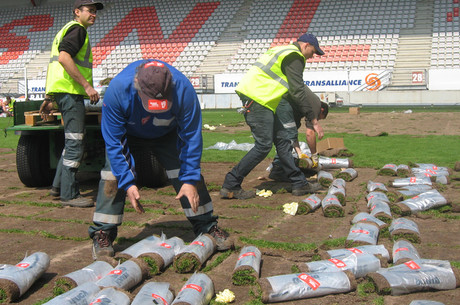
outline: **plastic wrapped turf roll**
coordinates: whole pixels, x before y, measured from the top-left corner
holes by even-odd
[[[397,165],[393,164],[385,164],[378,172],[377,174],[379,175],[386,176],[396,176],[397,174]]]
[[[104,261],[96,261],[91,264],[81,269],[60,277],[56,279],[53,291],[56,296],[70,290],[84,283],[91,282],[96,282],[113,269],[113,266],[108,263]]]
[[[328,250],[327,252],[328,258],[333,258],[342,259],[353,254],[370,254],[375,256],[379,258],[381,262],[382,267],[386,266],[390,259],[390,255],[388,251],[384,245],[364,245],[362,246],[358,246],[353,248]]]
[[[322,169],[332,169],[349,168],[353,167],[353,161],[348,159],[342,158],[331,158],[320,156],[319,161],[319,167]]]
[[[86,282],[60,295],[45,303],[45,305],[86,305],[90,303],[101,289],[95,282]]]
[[[347,168],[336,175],[336,178],[341,178],[348,182],[348,181],[352,181],[354,179],[358,176],[358,172],[355,169],[351,168]]]
[[[296,214],[301,215],[307,214],[312,212],[319,208],[320,205],[321,207],[321,200],[317,195],[313,194],[299,202],[298,203],[298,208]]]
[[[380,201],[376,200],[370,207],[371,212],[370,213],[371,216],[373,216],[386,223],[390,223],[393,219],[390,207],[388,203],[384,201],[380,200]]]
[[[432,190],[432,187],[428,185],[409,185],[411,186],[406,186],[398,188],[398,192],[405,196],[415,196],[425,192],[428,191]]]
[[[401,295],[416,292],[431,290],[450,290],[460,286],[460,274],[458,269],[451,266],[449,261],[421,259],[418,259],[388,268],[381,269],[373,273],[368,273],[367,278],[373,282],[377,292],[381,294]]]
[[[0,272],[0,303],[12,302],[24,294],[32,285],[47,269],[50,263],[50,258],[45,252],[36,252],[31,255],[26,257],[22,261],[15,265],[5,265],[3,269]]]
[[[321,169],[318,173],[317,178],[318,176],[318,181],[322,187],[329,187],[334,179],[333,175],[329,172],[322,170]]]
[[[203,273],[194,273],[182,288],[176,297],[171,305],[205,305],[209,303],[214,295],[215,294],[213,280]]]
[[[116,258],[121,259],[127,260],[131,258],[132,257],[136,258],[140,255],[149,251],[154,246],[163,242],[165,238],[164,234],[160,237],[153,235],[151,235],[134,244],[122,251],[116,255]]]
[[[405,239],[413,243],[419,243],[421,242],[419,229],[416,223],[406,218],[398,218],[393,220],[389,228],[390,234],[393,240]]]
[[[216,250],[216,241],[211,235],[207,234],[201,234],[190,244],[184,247],[174,258],[173,265],[176,272],[181,273],[187,273],[196,271],[200,269],[202,265]]]
[[[348,271],[352,272],[355,277],[358,278],[362,277],[371,272],[374,272],[380,269],[381,265],[380,259],[375,256],[371,254],[362,253],[362,254],[357,253],[353,253],[341,259],[336,258],[332,258],[325,260],[308,262],[299,266],[300,272],[337,272]]]
[[[335,195],[327,194],[323,199],[321,202],[324,216],[333,218],[338,217],[344,217],[344,209],[337,197]]]
[[[170,304],[174,299],[174,294],[172,290],[171,292],[170,284],[166,282],[149,282],[144,284],[140,290],[136,295],[131,305],[140,305],[151,304],[166,305]]]
[[[121,289],[112,287],[108,287],[101,290],[95,297],[90,304],[108,304],[125,305],[129,305],[131,302],[131,296],[128,292]]]
[[[354,247],[362,245],[376,245],[379,233],[379,228],[377,225],[370,223],[355,223],[350,229],[349,233],[345,242],[345,247]]]
[[[114,287],[126,290],[128,290],[138,284],[148,276],[148,272],[149,268],[147,264],[143,260],[136,258],[132,258],[127,261],[114,268],[107,274],[95,283],[102,287]]]
[[[400,240],[396,241],[393,246],[393,263],[396,265],[409,261],[413,260],[420,259],[420,256],[416,248],[408,241],[404,240]]]
[[[411,174],[411,170],[409,166],[404,164],[399,164],[396,169],[397,175],[397,176],[402,177],[409,177]]]
[[[346,191],[344,186],[337,184],[335,186],[334,181],[337,181],[337,179],[333,181],[333,182],[329,188],[328,190],[328,194],[335,195],[339,201],[342,206],[345,206],[346,204]]]
[[[183,240],[177,237],[173,237],[168,239],[163,242],[152,247],[148,251],[150,252],[143,253],[138,256],[142,259],[150,266],[149,271],[150,275],[154,275],[159,273],[172,263],[176,254],[180,252],[180,251],[184,246]]]
[[[261,290],[261,299],[263,303],[270,303],[301,299],[311,298],[320,296],[350,292],[355,290],[357,285],[354,275],[348,271],[343,272],[328,272],[306,273],[301,273],[281,275],[258,279]]]
[[[446,205],[450,202],[436,190],[430,190],[413,197],[400,202],[397,204],[400,208],[405,210],[409,209],[411,213],[416,213],[427,210],[432,208],[441,206]]]
[[[389,224],[369,214],[364,212],[361,212],[354,216],[354,217],[351,222],[353,224],[361,222],[364,223],[371,223],[375,224],[380,228],[378,229],[383,229],[389,226]]]
[[[368,192],[381,191],[388,191],[388,190],[384,184],[379,182],[376,182],[369,180],[367,184],[367,190]]]
[[[255,283],[259,277],[260,272],[261,256],[261,252],[257,247],[253,246],[246,246],[241,250],[232,275],[233,284],[238,286],[243,285],[251,285]]]
[[[412,185],[427,185],[431,186],[432,182],[430,178],[425,176],[421,177],[416,177],[400,178],[396,179],[392,182],[392,186],[397,188]]]
[[[439,302],[435,301],[427,300],[414,300],[408,305],[444,305],[444,303]]]

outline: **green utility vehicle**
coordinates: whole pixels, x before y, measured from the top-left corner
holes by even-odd
[[[7,128],[20,135],[16,153],[17,172],[22,183],[29,187],[43,187],[52,185],[56,167],[64,147],[64,131],[60,116],[56,115],[54,121],[43,123],[37,113],[42,101],[27,101],[25,102],[16,102],[14,110],[14,126]],[[84,156],[78,172],[99,172],[105,163],[105,144],[101,132],[99,120],[101,112],[87,112],[86,119],[86,142]],[[165,171],[151,151],[143,147],[130,146],[130,150],[134,158],[136,170],[138,177],[137,186],[156,187],[164,186],[168,181]]]

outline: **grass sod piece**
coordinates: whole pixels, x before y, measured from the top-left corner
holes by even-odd
[[[202,263],[201,263],[199,258],[196,254],[192,253],[186,253],[188,252],[184,253],[181,253],[177,255],[174,259],[173,264],[174,269],[179,273],[190,273],[196,271],[198,271],[201,267]]]
[[[9,280],[5,279],[0,279],[0,304],[9,303],[14,301],[18,299],[20,295],[20,291],[18,285],[13,282]]]
[[[137,257],[147,263],[149,270],[149,275],[152,276],[158,274],[162,272],[165,266],[164,265],[164,260],[159,254],[155,253],[145,253]]]
[[[325,208],[323,208],[323,212],[325,217],[333,218],[344,217],[345,212],[344,208],[340,205],[341,206],[335,205],[330,205]]]
[[[233,284],[237,286],[252,285],[256,284],[259,277],[255,270],[249,266],[241,266],[233,272],[232,277]]]
[[[341,178],[347,182],[351,181],[357,177],[357,172],[352,169],[350,170],[346,170],[339,172],[336,176],[336,178]]]
[[[391,238],[395,241],[401,239],[405,239],[413,243],[417,243],[417,244],[421,243],[421,239],[419,234],[416,232],[409,230],[403,229],[399,229],[401,230],[394,230],[391,234]]]
[[[367,279],[369,283],[375,287],[374,291],[381,295],[387,295],[391,294],[391,288],[390,284],[383,275],[380,274],[376,272],[372,272],[368,274],[367,274],[365,278]]]
[[[62,294],[78,286],[78,284],[72,279],[68,277],[64,276],[63,276],[56,279],[53,289],[53,293],[55,297]]]
[[[320,177],[318,181],[320,185],[326,188],[330,186],[332,182],[332,179],[324,178],[326,177]]]
[[[411,209],[406,205],[400,202],[397,203],[391,204],[390,203],[390,208],[391,212],[397,214],[401,216],[407,216],[412,214]]]
[[[388,167],[383,167],[385,168],[381,168],[377,173],[377,175],[384,176],[397,176],[397,171],[395,167],[394,168]]]

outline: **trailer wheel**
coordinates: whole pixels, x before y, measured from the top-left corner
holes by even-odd
[[[21,135],[18,142],[16,156],[17,172],[22,183],[28,187],[42,187],[51,185],[54,177],[55,171],[50,168],[49,140],[46,134],[40,135]]]
[[[147,149],[138,147],[134,148],[135,148],[131,150],[135,161],[135,167],[137,175],[137,182],[138,186],[143,186],[151,188],[164,186],[167,184],[168,180],[165,170],[159,162],[153,153],[153,152]]]

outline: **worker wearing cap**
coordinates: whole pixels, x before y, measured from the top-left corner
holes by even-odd
[[[63,152],[58,163],[52,189],[50,193],[55,196],[60,196],[61,204],[65,206],[84,207],[94,206],[93,200],[80,196],[79,185],[75,177],[84,153],[85,117],[85,111],[84,98],[89,98],[92,103],[97,103],[99,99],[99,94],[93,87],[92,67],[93,59],[87,29],[95,23],[97,11],[103,9],[103,3],[92,0],[76,0],[73,7],[74,19],[66,24],[56,35],[52,45],[51,56],[47,71],[46,86],[46,97],[53,97],[59,107],[64,123],[65,143]],[[47,107],[47,104],[52,103],[53,99],[46,98],[40,109],[40,113],[45,117],[52,107]]]
[[[303,80],[303,73],[306,61],[315,54],[320,55],[325,54],[320,48],[316,37],[309,32],[299,37],[297,41],[290,45],[271,48],[259,58],[243,77],[237,86],[236,91],[243,103],[245,119],[251,130],[255,142],[254,146],[226,176],[220,193],[222,198],[234,199],[247,199],[256,196],[253,190],[245,191],[241,186],[244,179],[270,152],[274,143],[283,168],[290,180],[292,187],[292,194],[298,196],[318,191],[321,187],[316,183],[308,183],[304,175],[296,165],[291,152],[292,144],[288,137],[284,126],[276,114],[276,109],[280,101],[284,99],[295,105],[297,110],[311,122],[320,139],[324,134],[313,110]]]
[[[213,205],[200,170],[201,154],[202,156],[201,111],[199,101],[196,92],[187,77],[167,63],[156,60],[141,60],[130,64],[111,81],[105,93],[102,109],[101,129],[106,145],[106,165],[102,170],[95,212],[93,218],[94,225],[89,227],[89,234],[93,241],[93,255],[95,259],[101,256],[114,254],[112,244],[117,234],[117,228],[122,222],[125,200],[126,196],[137,213],[144,213],[137,185],[134,160],[130,152],[131,145],[149,148],[164,168],[177,194],[176,199],[179,199],[185,215],[192,225],[195,234],[208,233],[216,239],[217,250],[226,250],[233,246],[228,234],[217,227],[217,217],[213,215]]]

